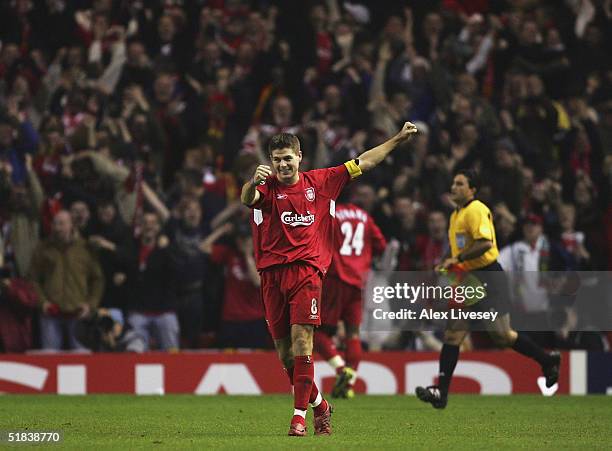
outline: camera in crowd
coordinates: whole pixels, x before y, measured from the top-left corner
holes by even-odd
[[[146,348],[145,339],[139,334],[123,323],[122,315],[118,315],[109,310],[103,309],[99,309],[98,311],[89,316],[78,321],[75,330],[75,334],[78,341],[84,346],[94,352],[143,352]]]

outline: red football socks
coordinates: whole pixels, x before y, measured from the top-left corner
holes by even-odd
[[[318,394],[319,396],[319,391],[317,386],[313,379],[312,386],[308,402],[311,404],[316,401]]]
[[[285,371],[287,375],[291,386],[293,386],[294,385],[293,380],[293,376],[294,368],[293,366],[289,368],[284,368]]]
[[[361,359],[362,350],[360,338],[350,338],[346,340],[346,364],[353,369],[356,370]]]
[[[294,391],[294,408],[303,411],[307,410],[308,405],[313,386],[314,367],[312,356],[297,356],[293,358],[295,363],[293,371]]]
[[[308,402],[311,404],[315,403],[319,394],[319,392],[318,388],[316,384],[313,379],[312,386],[312,387]],[[294,367],[289,367],[291,368],[284,368],[289,380],[290,383],[293,387],[293,379]],[[315,405],[313,407],[316,409]]]
[[[299,415],[294,415],[291,421],[291,424],[297,424],[297,423],[301,424],[305,426],[305,419],[303,416]]]

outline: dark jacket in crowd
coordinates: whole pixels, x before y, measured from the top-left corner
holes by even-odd
[[[113,308],[125,309],[129,295],[127,279],[119,283],[114,277],[123,273],[126,277],[130,268],[130,263],[135,252],[134,243],[131,229],[125,225],[118,216],[112,224],[108,224],[94,223],[88,230],[88,235],[93,236],[98,235],[111,242],[117,247],[115,251],[102,248],[96,249],[104,276],[105,282],[105,288],[100,307]]]
[[[159,313],[176,310],[176,269],[169,246],[161,247],[156,245],[144,263],[139,263],[139,255],[142,247],[138,241],[135,246],[136,250],[132,256],[129,266],[128,278],[130,290],[130,295],[128,301],[128,310],[143,312]]]

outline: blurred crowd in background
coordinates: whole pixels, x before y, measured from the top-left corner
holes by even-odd
[[[447,217],[454,207],[448,196],[453,170],[476,167],[484,182],[477,196],[493,210],[501,259],[515,271],[609,270],[612,266],[612,213],[609,196],[612,179],[612,0],[275,1],[271,0],[10,0],[0,8],[0,255],[1,259],[0,346],[5,352],[45,349],[143,350],[218,347],[270,348],[253,259],[247,208],[239,205],[239,190],[258,164],[267,162],[266,140],[278,131],[298,134],[304,155],[302,170],[340,164],[397,133],[406,119],[418,124],[419,135],[348,189],[347,198],[369,212],[393,245],[392,266],[401,271],[430,270],[446,251]],[[416,340],[404,336],[379,346],[414,350]],[[537,297],[530,309],[547,309],[546,301]]]

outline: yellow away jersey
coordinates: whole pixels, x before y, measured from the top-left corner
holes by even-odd
[[[494,246],[484,254],[479,257],[474,259],[466,260],[461,264],[464,269],[471,270],[481,268],[495,262],[499,254],[496,241],[495,233],[491,211],[486,205],[478,200],[472,200],[462,208],[454,211],[450,217],[449,236],[452,257],[456,257],[461,252],[470,247],[475,240],[484,239],[491,240]]]

